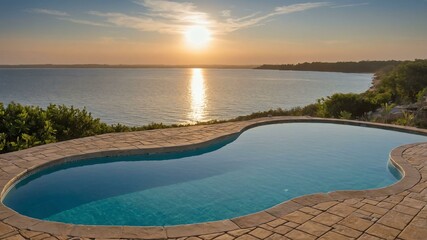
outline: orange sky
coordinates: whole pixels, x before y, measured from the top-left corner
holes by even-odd
[[[427,58],[427,13],[427,2],[420,2],[416,4],[404,4],[400,1],[380,1],[361,3],[353,3],[349,1],[321,2],[303,2],[293,3],[286,1],[282,4],[270,0],[264,4],[254,1],[245,1],[247,8],[241,8],[242,1],[219,1],[203,4],[197,1],[191,2],[182,1],[176,2],[157,0],[121,1],[122,5],[106,5],[105,10],[98,10],[96,5],[85,8],[75,3],[65,7],[49,0],[44,0],[36,4],[29,0],[24,4],[8,5],[0,11],[0,64],[84,64],[88,63],[111,64],[216,64],[247,65],[269,63],[290,63],[318,61],[344,61],[404,59]],[[189,47],[185,40],[185,30],[193,26],[204,26],[213,36],[205,47],[197,49]]]

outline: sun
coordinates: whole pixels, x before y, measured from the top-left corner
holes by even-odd
[[[188,45],[193,48],[203,48],[207,46],[211,39],[211,34],[210,30],[206,27],[202,26],[190,26],[184,33],[185,38]]]

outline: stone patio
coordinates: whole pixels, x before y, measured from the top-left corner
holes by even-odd
[[[250,215],[222,221],[198,224],[166,227],[128,227],[88,226],[48,222],[25,217],[0,204],[0,239],[157,239],[219,240],[300,239],[427,239],[427,142],[402,146],[394,149],[390,155],[392,162],[404,172],[404,178],[396,184],[381,189],[360,191],[342,191],[298,197],[269,209]],[[89,157],[125,155],[152,152],[165,152],[198,148],[258,125],[285,122],[325,122],[358,125],[427,134],[426,130],[362,122],[304,117],[271,117],[239,122],[210,125],[126,133],[107,134],[41,146],[21,151],[0,155],[0,184],[3,196],[10,185],[29,172],[48,165],[66,161],[73,161]]]

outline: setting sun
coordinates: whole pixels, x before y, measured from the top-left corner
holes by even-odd
[[[191,26],[184,33],[186,41],[188,45],[195,48],[199,48],[206,47],[209,42],[211,38],[211,33],[208,28],[207,28],[203,26]]]

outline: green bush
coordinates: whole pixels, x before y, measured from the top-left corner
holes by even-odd
[[[377,94],[389,95],[391,101],[396,103],[401,104],[413,103],[417,101],[417,95],[424,90],[427,86],[427,60],[415,60],[417,61],[405,62],[378,76],[379,83],[377,87]]]
[[[56,132],[46,114],[40,107],[28,106],[24,106],[14,103],[10,103],[5,109],[2,103],[0,103],[0,152],[5,152],[14,151],[27,148],[32,146],[54,142],[56,141],[55,133]]]
[[[349,93],[347,94],[338,93],[331,96],[322,99],[318,101],[318,111],[317,116],[324,117],[341,118],[344,112],[345,117],[350,117],[354,118],[361,117],[368,112],[375,110],[378,106],[377,104],[373,103],[369,99],[360,94]]]
[[[45,113],[56,131],[56,135],[55,136],[58,141],[68,140],[80,137],[84,137],[109,132],[111,132],[111,127],[104,123],[101,123],[100,119],[91,117],[91,114],[85,108],[81,110],[73,107],[74,106],[68,107],[64,105],[55,105],[51,104],[46,109]]]

